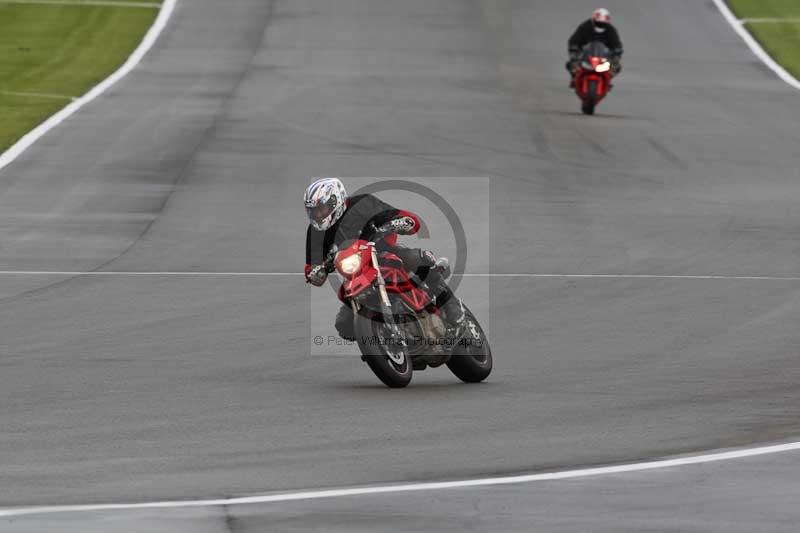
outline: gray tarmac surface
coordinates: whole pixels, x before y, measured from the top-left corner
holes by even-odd
[[[489,257],[470,262],[471,272],[537,273],[800,276],[800,161],[799,96],[762,67],[710,3],[693,0],[608,1],[627,47],[625,71],[595,118],[582,117],[563,68],[566,36],[591,9],[591,2],[303,0],[182,0],[165,34],[139,68],[115,88],[52,132],[0,174],[0,270],[231,272],[297,272],[303,265],[305,222],[299,199],[310,175],[324,174],[361,177],[490,177]],[[466,387],[444,370],[421,373],[406,391],[388,391],[357,358],[312,356],[311,292],[299,276],[0,276],[0,506],[214,497],[277,490],[551,470],[789,439],[798,435],[800,282],[771,280],[569,279],[493,278],[481,303],[489,310],[496,369],[486,384]],[[630,530],[720,530],[730,524],[713,520],[744,497],[755,507],[760,486],[788,484],[797,460],[789,457],[729,468],[740,484],[698,485],[696,473],[652,474],[610,481],[609,506],[630,491],[639,506],[664,505],[671,498],[697,522],[632,526]],[[572,490],[583,505],[573,522],[551,523],[554,530],[586,530],[578,520],[592,513],[593,482],[506,488],[508,530],[524,530],[531,509],[550,509],[555,517],[578,511],[555,496]],[[282,513],[296,529],[323,529],[312,513],[336,513],[343,529],[372,526],[379,519],[352,500],[320,510],[298,504],[241,517],[242,530],[264,530]],[[392,500],[395,530],[426,506],[412,497]],[[692,514],[681,499],[691,492],[719,503]],[[473,499],[466,493],[440,496],[454,517]],[[464,191],[449,182],[445,196],[458,211]],[[415,529],[446,529],[452,522],[428,524],[420,517]],[[609,531],[630,513],[618,513],[607,521]],[[200,511],[201,523],[219,512]]]
[[[745,459],[736,463],[716,463],[650,472],[645,472],[521,485],[340,498],[325,500],[189,509],[145,510],[24,517],[8,521],[3,531],[9,533],[45,533],[56,529],[64,533],[88,533],[153,531],[161,533],[299,532],[303,531],[348,532],[539,532],[701,532],[722,531],[734,533],[770,532],[793,533],[799,529],[796,503],[800,494],[796,481],[798,474],[798,453],[788,455]]]

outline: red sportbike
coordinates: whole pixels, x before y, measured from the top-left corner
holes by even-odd
[[[584,114],[593,115],[597,104],[606,97],[611,87],[611,80],[613,76],[613,68],[609,50],[602,42],[591,42],[584,47],[581,56],[574,69],[574,82],[576,94],[582,100],[582,110]]]
[[[465,318],[454,334],[447,317],[437,302],[436,289],[407,272],[401,259],[391,251],[378,252],[375,242],[357,240],[350,245],[339,250],[333,258],[333,266],[344,280],[338,291],[339,299],[352,308],[354,315],[354,332],[363,359],[381,381],[389,387],[406,387],[412,379],[413,371],[446,364],[451,371],[464,382],[480,382],[488,376],[492,369],[492,353],[486,336],[472,312],[460,302]]]

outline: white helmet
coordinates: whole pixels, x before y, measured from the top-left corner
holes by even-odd
[[[323,177],[315,180],[306,190],[304,196],[305,209],[312,225],[317,230],[324,231],[333,226],[345,213],[347,194],[343,184],[338,178],[330,177]]]
[[[595,30],[600,33],[604,32],[610,23],[611,19],[609,10],[605,8],[597,8],[593,13],[591,20]]]

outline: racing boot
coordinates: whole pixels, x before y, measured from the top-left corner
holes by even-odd
[[[431,270],[436,273],[437,281],[432,287],[435,294],[437,306],[444,312],[447,329],[446,332],[446,338],[450,341],[454,342],[463,335],[466,324],[464,309],[460,301],[445,282],[445,278],[449,277],[450,273],[449,261],[445,258],[441,258],[438,262],[438,266]]]
[[[413,271],[420,281],[426,282],[431,288],[436,282],[438,275],[435,269],[438,259],[431,250],[415,249],[415,253],[412,261],[406,261],[404,257],[404,262],[413,269]]]
[[[465,314],[461,302],[448,287],[445,293],[440,294],[438,300],[444,300],[444,303],[440,305],[440,309],[444,310],[447,321],[446,339],[451,342],[456,342],[463,336],[466,325]]]

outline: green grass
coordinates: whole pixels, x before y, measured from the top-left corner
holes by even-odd
[[[800,80],[800,20],[789,20],[785,22],[749,22],[745,24],[746,29],[754,36],[768,53],[779,63]],[[730,6],[738,18],[800,19],[800,0],[727,0]]]
[[[78,97],[117,69],[137,46],[158,13],[158,9],[103,6],[76,6],[29,4],[0,4],[0,150],[6,149],[28,131],[70,102],[69,98],[50,98],[35,96],[13,95],[8,93],[38,93]]]
[[[785,17],[794,18],[800,18],[800,0],[728,0],[729,5],[738,18],[781,18]]]

